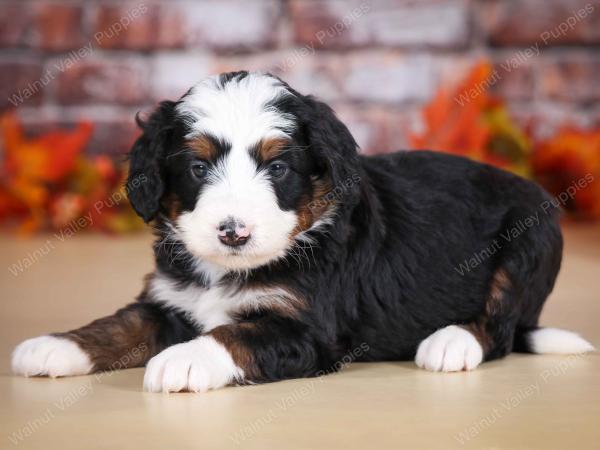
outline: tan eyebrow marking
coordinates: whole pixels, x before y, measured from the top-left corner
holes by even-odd
[[[214,160],[217,155],[217,150],[212,142],[207,136],[201,136],[187,141],[187,146],[194,151],[199,158],[206,160]]]
[[[267,161],[272,159],[278,156],[282,151],[285,146],[289,144],[288,140],[280,138],[273,139],[265,139],[260,141],[259,148],[259,155],[262,161]]]

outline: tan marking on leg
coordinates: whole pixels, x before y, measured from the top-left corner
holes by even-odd
[[[511,286],[510,278],[505,270],[502,268],[495,272],[490,285],[490,291],[485,306],[485,312],[475,322],[461,326],[473,334],[484,349],[484,354],[493,348],[495,343],[492,337],[486,330],[488,322],[495,320],[494,317],[502,313],[504,306],[504,297],[505,293]]]
[[[256,327],[255,323],[246,322],[242,322],[234,325],[224,325],[217,327],[210,332],[209,335],[226,347],[236,365],[244,371],[245,378],[251,380],[256,380],[261,378],[261,373],[255,361],[254,355],[250,348],[244,343],[241,337],[242,333],[248,331],[252,332]]]
[[[461,325],[461,327],[470,332],[477,340],[484,350],[484,354],[492,348],[493,342],[491,338],[485,329],[486,325],[487,319],[483,320],[464,325]]]
[[[161,350],[155,340],[158,333],[158,325],[143,316],[143,309],[137,304],[132,304],[118,311],[114,315],[99,319],[81,328],[56,335],[68,338],[76,342],[89,356],[96,370],[114,370],[126,368],[143,366],[149,359]]]
[[[504,269],[498,269],[494,275],[491,283],[490,292],[486,305],[486,312],[488,316],[492,316],[501,312],[503,308],[504,293],[511,287],[511,282],[508,275]]]

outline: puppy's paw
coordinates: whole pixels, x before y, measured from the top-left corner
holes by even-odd
[[[51,336],[41,336],[24,341],[15,348],[12,355],[12,369],[15,374],[27,376],[45,376],[56,377],[89,374],[92,370],[93,365],[88,355],[74,342],[66,338]]]
[[[181,391],[204,392],[210,389],[217,389],[237,381],[241,381],[244,376],[243,370],[236,366],[230,354],[225,347],[210,336],[203,336],[188,342],[175,345],[166,349],[154,357],[148,362],[144,378],[144,389],[153,392],[176,392]]]
[[[475,337],[468,331],[461,327],[455,325],[451,325],[437,331],[421,342],[418,348],[415,360],[416,364],[420,367],[431,371],[441,371],[448,372],[474,369],[483,361],[483,349]]]

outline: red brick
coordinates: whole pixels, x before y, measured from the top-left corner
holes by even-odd
[[[82,27],[82,23],[83,11],[81,6],[67,3],[41,2],[33,5],[34,22],[32,32],[32,45],[45,50],[56,51],[61,51],[75,49],[81,46],[86,42]]]
[[[345,75],[345,65],[344,58],[340,55],[329,53],[301,52],[304,49],[286,49],[276,53],[272,52],[248,55],[239,55],[216,58],[212,67],[212,72],[217,73],[245,69],[253,71],[266,71],[280,77],[300,92],[307,94],[312,94],[326,101],[332,101],[343,100],[342,96],[341,83]]]
[[[168,53],[162,53],[154,57],[152,65],[153,81],[152,95],[155,101],[167,98],[177,98],[187,91],[189,87],[211,74],[240,70],[266,71],[279,76],[300,92],[313,94],[327,101],[342,100],[341,82],[345,74],[345,63],[339,55],[329,54],[316,54],[301,55],[296,53],[296,49],[287,49],[278,53],[270,52],[251,54],[231,55],[214,58],[203,53],[189,52],[172,54]]]
[[[122,5],[101,5],[98,9],[94,23],[93,40],[96,45],[102,48],[113,49],[150,50],[158,48],[175,48],[182,47],[185,42],[185,35],[182,27],[184,19],[172,5],[165,5],[138,3],[126,3]]]
[[[130,57],[126,60],[113,59],[109,60],[92,60],[86,59],[77,62],[74,66],[58,73],[57,98],[59,102],[65,104],[110,103],[126,105],[135,105],[147,102],[149,77],[148,70],[144,62],[139,60],[135,60]]]
[[[291,9],[295,39],[300,44],[318,48],[346,48],[366,46],[417,47],[425,46],[442,48],[455,47],[462,47],[466,45],[470,34],[469,12],[464,1],[433,2],[429,1],[419,2],[412,2],[404,0],[381,0],[377,2],[367,2],[363,0],[292,0]]]
[[[152,61],[152,86],[150,94],[153,101],[160,101],[166,99],[170,99],[174,100],[180,97],[192,86],[208,76],[218,72],[218,70],[214,70],[212,66],[212,59],[202,54],[194,52],[188,53],[167,53],[156,55]]]
[[[488,84],[491,92],[510,100],[524,100],[533,98],[535,89],[535,69],[537,62],[537,57],[526,58],[523,48],[517,50],[498,53],[488,59],[492,64],[492,72]],[[436,66],[439,66],[439,78],[442,82],[436,86],[436,90],[442,85],[452,89],[459,85],[471,71],[479,59],[467,54],[463,55],[451,55],[436,57]]]
[[[172,5],[163,3],[159,9],[159,16],[157,20],[158,25],[154,28],[155,40],[155,48],[183,48],[187,43],[187,33],[184,25],[186,20],[185,10],[173,7]]]
[[[282,3],[276,0],[257,0],[253,1],[241,0],[209,0],[201,2],[186,2],[178,6],[184,19],[183,24],[187,44],[192,47],[202,47],[207,46],[218,51],[247,51],[274,47],[276,43],[278,26]]]
[[[98,37],[99,45],[104,48],[144,50],[206,46],[216,50],[233,51],[244,51],[274,47],[277,36],[277,27],[280,11],[280,3],[275,0],[260,0],[249,2],[241,0],[210,0],[201,2],[177,2],[147,5],[134,3],[122,5],[104,5],[99,8],[94,27],[94,36]]]
[[[533,98],[535,89],[535,79],[534,68],[536,64],[536,57],[527,58],[522,48],[514,51],[503,51],[487,58],[492,64],[492,73],[488,83],[491,92],[509,100],[525,100]],[[480,59],[467,55],[457,55],[453,54],[436,58],[436,64],[439,68],[440,82],[445,86],[452,88],[460,85]]]
[[[43,108],[30,108],[27,106],[18,109],[18,115],[19,121],[27,137],[37,137],[57,129],[58,128],[69,128],[74,126],[74,122],[68,120],[64,120],[57,112],[49,113]]]
[[[106,120],[99,120],[94,122],[94,131],[87,149],[87,154],[108,154],[114,156],[124,155],[128,153],[137,137],[139,136],[140,132],[134,121],[134,116],[120,118],[115,115],[114,119]]]
[[[541,94],[551,99],[569,102],[592,103],[600,101],[600,55],[584,55],[582,54],[546,61],[541,68],[540,72],[541,82]]]
[[[462,53],[461,54],[451,53],[453,54],[440,55],[436,55],[436,64],[439,75],[438,83],[436,85],[436,90],[443,86],[450,88],[456,86],[463,81],[465,77],[479,60],[471,55]]]
[[[48,84],[53,82],[52,78],[44,75],[46,75],[41,64],[35,62],[13,61],[0,61],[0,108],[11,107],[18,107],[22,105],[39,105],[42,101],[46,89]]]
[[[368,154],[387,153],[408,148],[408,134],[411,129],[411,123],[414,119],[415,112],[405,110],[401,112],[390,108],[384,108],[375,106],[339,105],[333,104],[334,109],[339,118],[346,124],[361,149],[361,153]]]
[[[292,86],[300,92],[314,95],[323,100],[328,102],[344,100],[344,94],[342,88],[342,82],[346,73],[346,64],[343,57],[333,54],[324,54],[301,56],[297,57],[288,53],[287,56],[282,57],[279,62],[274,73],[281,77]]]
[[[2,4],[2,14],[0,14],[0,46],[4,47],[17,46],[21,46],[25,44],[27,31],[31,25],[31,16],[29,8],[21,2],[12,2]]]
[[[282,73],[279,68],[284,58],[283,54],[278,52],[255,52],[250,54],[245,53],[232,55],[224,55],[214,59],[213,63],[210,70],[214,73],[218,73],[241,70],[258,71],[265,71],[276,74]],[[283,52],[287,52],[286,48]]]
[[[600,124],[600,109],[592,107],[581,107],[575,104],[570,104],[559,102],[509,102],[507,105],[509,110],[510,116],[516,120],[522,127],[526,128],[533,138],[541,140],[551,138],[555,133],[566,125],[572,126],[584,129],[596,129]]]
[[[360,53],[352,55],[343,82],[344,94],[346,98],[364,102],[378,102],[392,104],[400,104],[408,102],[422,102],[428,100],[432,95],[436,86],[436,69],[431,58],[427,56],[405,56],[393,53],[378,53]]]
[[[534,67],[537,61],[531,60],[522,61],[513,59],[514,55],[510,54],[505,57],[497,59],[493,67],[494,72],[491,79],[493,79],[491,91],[505,99],[510,100],[530,100],[534,98],[535,84],[535,78]]]
[[[27,136],[39,136],[57,129],[68,129],[74,127],[82,120],[90,120],[94,126],[91,138],[85,150],[86,154],[106,154],[120,158],[129,151],[133,143],[140,132],[134,121],[134,113],[127,113],[109,108],[98,115],[98,108],[72,108],[68,107],[63,109],[51,108],[23,108],[19,110],[19,117]]]
[[[491,0],[482,2],[478,21],[488,39],[492,44],[501,46],[524,45],[531,45],[550,46],[576,44],[595,44],[600,43],[600,7],[587,0],[515,0],[507,1]]]

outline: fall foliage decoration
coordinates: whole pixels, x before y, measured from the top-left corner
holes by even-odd
[[[600,130],[591,130],[585,131],[567,126],[562,129],[551,139],[545,140],[538,143],[531,159],[532,175],[555,197],[575,190],[574,194],[568,196],[562,207],[574,218],[587,219],[600,219]]]
[[[123,232],[138,229],[141,223],[130,208],[123,188],[124,170],[120,168],[107,156],[85,157],[83,152],[91,137],[93,126],[90,122],[81,122],[73,130],[55,130],[34,138],[26,137],[14,113],[8,113],[0,118],[0,133],[3,151],[0,169],[0,223],[6,226],[16,226],[19,232],[26,234],[41,230],[56,230],[88,228],[114,232]]]
[[[495,81],[491,65],[484,61],[474,66],[470,73],[453,89],[442,87],[422,112],[424,128],[422,133],[409,133],[410,142],[415,149],[431,149],[451,153],[494,165],[537,181],[553,195],[573,219],[600,219],[600,129],[584,130],[566,124],[553,136],[544,140],[537,140],[512,120],[502,100],[492,95],[489,89]],[[140,229],[143,225],[130,207],[123,186],[127,170],[105,155],[85,156],[85,149],[92,135],[93,124],[83,121],[71,130],[55,130],[36,137],[26,137],[14,113],[7,113],[0,118],[0,137],[2,141],[2,153],[0,157],[0,225],[12,227],[25,234],[37,231],[69,231],[87,229],[119,233]]]
[[[565,126],[549,139],[541,141],[535,139],[512,120],[502,100],[492,95],[489,90],[494,81],[492,69],[489,63],[484,61],[477,64],[455,89],[441,88],[422,112],[425,131],[408,135],[414,149],[430,149],[455,154],[500,167],[536,181],[548,190],[573,219],[600,219],[600,130],[582,130],[572,126]]]

